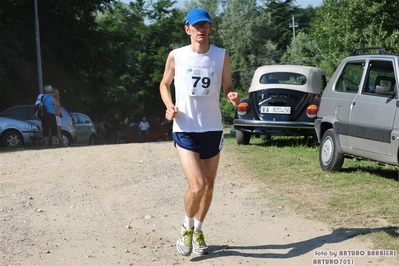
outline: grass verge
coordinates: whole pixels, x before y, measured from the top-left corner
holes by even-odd
[[[252,136],[250,145],[237,145],[233,136],[226,136],[224,148],[232,155],[235,162],[265,185],[261,192],[265,197],[284,204],[307,218],[327,223],[334,229],[344,228],[353,230],[363,237],[369,238],[374,244],[376,249],[387,249],[399,251],[399,211],[396,205],[399,199],[399,193],[398,170],[391,166],[381,166],[374,162],[362,161],[355,161],[346,159],[340,172],[325,172],[320,169],[318,157],[319,146],[308,146],[301,138],[273,137],[271,141],[265,142]]]

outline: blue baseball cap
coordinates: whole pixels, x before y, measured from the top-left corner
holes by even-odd
[[[193,25],[199,22],[207,22],[211,23],[211,19],[210,16],[206,10],[201,8],[195,8],[191,10],[190,10],[187,15],[186,17],[185,24],[188,24]]]

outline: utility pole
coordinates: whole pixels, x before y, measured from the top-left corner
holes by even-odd
[[[289,27],[291,28],[292,26],[293,32],[293,36],[294,50],[295,48],[295,28],[299,26],[299,24],[295,22],[295,15],[292,15],[292,23],[289,23]]]
[[[35,20],[35,30],[36,42],[37,62],[38,75],[39,89],[39,93],[42,94],[43,92],[43,85],[42,74],[41,55],[40,36],[39,29],[38,10],[37,0],[34,0],[34,4]]]

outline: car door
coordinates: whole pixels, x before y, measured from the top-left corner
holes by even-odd
[[[369,60],[367,67],[367,71],[362,88],[361,93],[357,95],[352,105],[348,129],[349,140],[353,155],[356,155],[377,160],[381,155],[389,157],[393,156],[391,141],[391,136],[393,125],[397,110],[397,96],[392,95],[396,86],[393,60],[385,59],[387,60]]]
[[[73,114],[75,121],[75,127],[77,134],[77,142],[80,143],[86,143],[87,140],[87,143],[90,135],[88,133],[88,128],[85,122],[86,120],[84,115],[76,113]]]
[[[334,118],[338,120],[334,124],[334,129],[339,137],[341,149],[345,152],[350,150],[348,128],[351,111],[353,103],[359,90],[364,70],[365,60],[358,60],[346,62],[335,82],[333,91],[324,93],[322,97],[324,98],[323,103],[328,105],[328,108],[324,108],[335,112],[330,112],[330,114],[334,114]]]

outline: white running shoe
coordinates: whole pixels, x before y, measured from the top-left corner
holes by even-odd
[[[192,243],[193,248],[193,252],[198,255],[205,255],[209,253],[209,249],[205,242],[203,233],[202,231],[197,233],[195,232],[194,231]]]
[[[193,246],[192,245],[192,241],[194,229],[185,229],[184,225],[183,227],[182,225],[182,230],[176,244],[177,249],[180,254],[184,256],[188,256],[191,255]]]

